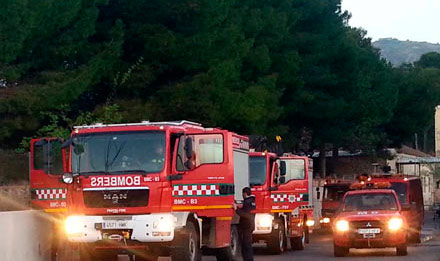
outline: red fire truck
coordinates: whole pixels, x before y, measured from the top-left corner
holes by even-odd
[[[276,153],[258,152],[250,152],[250,181],[253,193],[256,198],[255,230],[253,234],[254,241],[265,241],[269,250],[276,255],[286,250],[287,240],[289,237],[293,249],[301,250],[304,249],[304,243],[308,241],[309,227],[313,227],[314,224],[311,191],[312,191],[312,177],[311,162],[308,157],[289,155],[278,157]]]
[[[374,174],[372,175],[363,175],[359,176],[359,182],[363,182],[366,184],[378,182],[389,182],[391,185],[391,189],[395,190],[403,209],[402,213],[405,217],[408,223],[408,241],[417,243],[420,242],[421,230],[424,220],[424,209],[422,188],[421,181],[419,177],[400,174]]]
[[[31,155],[31,184],[33,205],[49,212],[63,212],[65,231],[68,241],[78,246],[81,260],[116,260],[118,252],[136,256],[136,260],[156,260],[158,256],[169,255],[174,260],[201,260],[201,248],[214,249],[218,260],[230,259],[237,251],[237,234],[233,203],[242,200],[241,189],[249,184],[249,138],[219,128],[205,128],[196,123],[183,121],[178,122],[146,122],[130,124],[101,124],[75,127],[70,139],[63,143],[63,153],[60,153],[61,141],[56,139],[41,139],[32,141]],[[59,171],[59,161],[64,162],[64,171]]]
[[[324,184],[323,188],[322,203],[321,215],[320,222],[321,228],[326,229],[330,229],[332,221],[336,213],[340,206],[343,197],[345,193],[349,190],[351,182],[345,180],[339,179],[327,179]]]

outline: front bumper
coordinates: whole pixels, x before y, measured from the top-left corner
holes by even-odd
[[[123,216],[76,216],[68,218],[65,225],[67,239],[71,242],[78,243],[97,243],[104,240],[113,239],[120,241],[124,239],[134,241],[147,243],[162,242],[169,242],[174,239],[176,218],[171,213],[156,213],[158,214]],[[158,225],[160,221],[167,224],[165,229],[163,225]]]
[[[406,231],[397,231],[395,232],[385,231],[375,237],[377,238],[370,238],[366,239],[360,237],[363,236],[354,231],[342,232],[334,231],[333,234],[334,239],[334,243],[336,246],[352,248],[377,248],[394,247],[402,245],[406,243]]]

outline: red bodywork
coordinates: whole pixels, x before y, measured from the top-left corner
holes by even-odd
[[[351,182],[340,180],[327,180],[323,188],[322,204],[321,215],[321,226],[330,226],[335,215],[335,214],[339,208],[342,201],[344,195],[349,189]],[[324,222],[324,218],[328,218],[331,222]]]
[[[399,174],[389,175],[382,175],[376,174],[371,176],[363,182],[366,184],[378,182],[388,182],[391,184],[391,188],[395,190],[401,205],[409,205],[411,206],[407,209],[402,210],[402,213],[405,217],[408,223],[409,230],[408,233],[415,241],[419,241],[420,237],[421,230],[424,220],[424,215],[423,196],[422,191],[421,182],[419,177]]]
[[[104,173],[96,173],[92,175],[76,175],[73,183],[68,185],[62,181],[61,175],[49,175],[42,170],[31,168],[31,187],[34,192],[43,187],[49,193],[63,191],[63,199],[46,200],[38,197],[33,197],[33,205],[48,212],[64,212],[68,215],[107,216],[135,215],[157,213],[186,212],[195,213],[200,219],[208,222],[212,219],[212,224],[206,224],[215,227],[230,228],[235,214],[233,207],[234,199],[237,189],[241,191],[241,187],[236,184],[234,173],[236,166],[234,166],[234,157],[235,153],[247,155],[249,149],[248,138],[225,130],[214,128],[204,128],[199,125],[191,124],[159,124],[142,123],[138,124],[129,124],[84,126],[75,129],[71,137],[74,138],[83,135],[106,133],[156,132],[165,134],[165,145],[164,162],[162,170],[157,172],[144,174],[140,172],[121,173],[108,175]],[[180,139],[192,135],[195,148],[203,143],[203,139],[210,140],[220,140],[219,144],[222,144],[223,154],[221,162],[202,164],[201,159],[203,155],[196,155],[193,159],[197,167],[183,171],[178,171],[176,165]],[[107,191],[113,188],[130,190],[146,188],[149,192],[146,206],[136,207],[105,207],[87,206],[85,202],[86,193],[93,191]],[[216,229],[214,237],[207,244],[211,247],[224,247],[230,244],[230,229]],[[72,157],[65,157],[65,168],[66,172],[72,172]],[[73,146],[69,146],[67,151],[70,156],[73,152]],[[136,248],[136,242],[132,242],[129,247]],[[93,157],[85,152],[83,157]],[[32,146],[32,155],[34,155],[34,145]],[[34,156],[30,159],[34,163]]]
[[[312,172],[309,168],[309,158],[305,157],[292,155],[279,157],[274,153],[256,152],[250,152],[251,163],[253,158],[260,158],[266,160],[265,180],[263,184],[252,184],[252,165],[251,168],[251,179],[252,191],[256,198],[256,213],[264,213],[273,214],[275,220],[285,214],[285,220],[290,237],[297,237],[302,235],[306,219],[313,220],[313,211],[311,201],[311,188]],[[302,162],[297,164],[300,165],[304,172],[304,177],[300,179],[296,179],[288,180],[288,173],[286,183],[280,184],[275,182],[275,177],[279,177],[279,167],[280,161],[293,162]]]
[[[31,199],[31,203],[34,208],[43,209],[49,213],[66,213],[68,204],[71,200],[70,193],[68,193],[68,185],[62,182],[61,178],[64,168],[61,150],[61,143],[62,141],[56,138],[46,138],[42,139],[35,139],[31,140],[30,169]],[[51,166],[51,171],[48,171],[49,166]],[[48,154],[50,150],[52,153]]]
[[[360,194],[388,193],[394,196],[398,205],[398,210],[377,210],[341,212],[337,215],[333,224],[333,236],[335,246],[351,248],[369,248],[394,247],[406,244],[406,239],[407,233],[406,229],[407,225],[404,216],[400,214],[401,210],[400,204],[394,191],[389,189],[374,189],[368,190],[350,191],[345,194],[344,199],[349,195]],[[388,221],[393,218],[400,218],[404,220],[403,228],[394,232],[389,230],[387,226]],[[380,228],[380,233],[376,234],[374,238],[363,238],[362,234],[358,233],[358,229],[368,229]],[[349,222],[349,231],[341,232],[336,229],[336,223],[341,220],[345,220]]]

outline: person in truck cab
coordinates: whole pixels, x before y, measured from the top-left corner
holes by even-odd
[[[239,237],[241,245],[242,256],[244,261],[253,261],[252,236],[252,234],[255,228],[254,219],[255,221],[255,215],[250,212],[256,209],[255,201],[255,197],[251,195],[251,190],[249,187],[245,187],[242,191],[243,198],[244,200],[242,205],[235,205],[234,203],[234,208],[236,212],[240,217],[238,228]]]

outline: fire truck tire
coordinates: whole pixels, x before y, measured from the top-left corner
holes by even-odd
[[[334,256],[337,257],[343,257],[347,255],[348,255],[349,251],[349,248],[345,247],[341,247],[336,245],[334,245]]]
[[[231,249],[231,247],[226,247],[224,248],[220,248],[216,249],[215,253],[216,259],[218,261],[231,261],[235,260],[233,257]]]
[[[305,234],[303,230],[303,233],[301,237],[294,237],[290,238],[291,246],[292,250],[304,250],[305,244]]]
[[[305,229],[305,236],[304,234],[305,238],[305,243],[308,243],[306,244],[310,243],[310,234],[309,227],[306,226]]]
[[[285,228],[283,222],[279,221],[277,221],[278,227],[278,229],[273,229],[272,233],[269,240],[267,242],[267,246],[269,250],[272,254],[279,254],[283,253],[286,249],[287,245],[287,239],[285,233]]]
[[[118,256],[116,252],[112,251],[98,251],[93,248],[94,247],[84,246],[80,246],[79,251],[80,261],[116,261],[118,260]]]
[[[230,245],[232,260],[239,260],[239,258],[241,255],[241,247],[238,232],[237,228],[234,224],[232,227],[231,225],[231,241]]]
[[[199,236],[195,228],[194,223],[188,222],[183,232],[178,236],[176,241],[175,248],[172,249],[171,254],[171,259],[174,261],[201,261],[202,257],[202,253],[199,245]]]
[[[396,254],[399,256],[406,256],[407,254],[407,245],[405,244],[397,247],[396,248]]]

